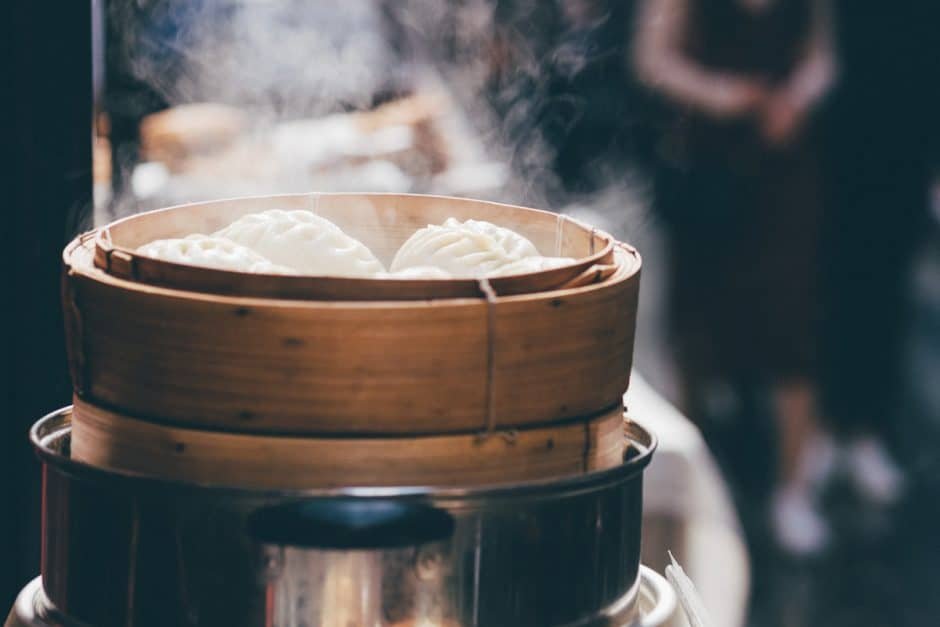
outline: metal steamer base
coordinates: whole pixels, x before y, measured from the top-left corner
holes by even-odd
[[[69,459],[70,409],[66,408],[39,420],[30,434],[43,466],[43,575],[23,589],[5,627],[68,625],[158,627],[181,625],[356,627],[612,627],[665,625],[675,611],[675,594],[662,578],[639,564],[643,472],[655,447],[655,440],[637,424],[628,424],[629,451],[620,467],[570,479],[484,488],[356,488],[329,490],[273,491],[197,485],[106,471]]]
[[[628,627],[665,627],[676,613],[676,603],[675,594],[667,581],[662,577],[645,566],[641,566],[636,612],[636,616],[625,624]],[[41,578],[37,577],[26,586],[18,596],[4,627],[69,627],[81,624],[69,620],[51,605],[43,591]]]

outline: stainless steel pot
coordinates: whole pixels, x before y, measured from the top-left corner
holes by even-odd
[[[98,627],[182,625],[364,627],[419,625],[506,627],[624,626],[639,618],[642,473],[655,447],[655,439],[635,423],[628,426],[630,449],[620,467],[571,479],[487,488],[354,488],[334,490],[270,491],[163,481],[159,478],[109,472],[69,459],[70,409],[64,408],[38,421],[30,435],[43,465],[43,525],[42,578],[45,595],[56,615]]]
[[[641,565],[637,604],[637,618],[630,623],[628,627],[667,627],[678,612],[676,596],[669,583],[662,577],[647,567]],[[43,591],[41,578],[37,578],[22,589],[3,627],[73,627],[76,623],[70,622],[57,611],[48,600]]]

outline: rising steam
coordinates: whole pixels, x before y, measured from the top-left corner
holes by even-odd
[[[218,102],[248,110],[253,124],[262,125],[370,107],[377,95],[429,84],[443,85],[489,156],[508,165],[513,174],[504,188],[489,197],[559,210],[589,207],[588,216],[617,233],[638,220],[636,211],[625,211],[643,197],[633,185],[636,178],[600,163],[590,169],[600,192],[573,196],[563,190],[554,169],[556,147],[545,135],[546,126],[557,135],[568,132],[569,119],[577,119],[586,103],[576,95],[549,91],[552,80],[573,80],[590,63],[595,50],[577,45],[580,36],[616,18],[595,9],[602,3],[578,0],[558,4],[529,0],[515,2],[511,11],[495,0],[467,0],[458,3],[435,0],[345,0],[341,3],[300,0],[141,0],[113,3],[108,18],[122,37],[114,43],[135,79],[148,86],[171,106],[195,102]],[[295,180],[292,190],[311,189],[315,181]],[[128,170],[132,164],[118,162],[114,166]],[[270,193],[278,189],[261,189],[254,193]]]
[[[110,18],[121,25],[123,54],[135,79],[151,87],[171,105],[195,102],[216,102],[244,107],[259,116],[281,118],[324,115],[342,107],[362,108],[369,105],[373,94],[383,89],[388,81],[389,47],[379,38],[362,35],[380,30],[380,16],[368,0],[344,0],[340,11],[334,3],[299,0],[163,0],[145,13],[131,3],[115,3]]]

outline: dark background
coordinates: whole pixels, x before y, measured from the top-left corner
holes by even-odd
[[[4,616],[17,591],[39,572],[39,491],[38,466],[26,442],[28,427],[40,416],[69,402],[70,388],[66,366],[59,297],[61,248],[76,230],[84,211],[91,207],[92,93],[91,70],[91,2],[75,0],[51,4],[26,0],[8,0],[0,11],[3,44],[4,170],[7,178],[2,209],[4,222],[2,251],[6,280],[2,300],[4,313],[2,363],[3,414],[0,420],[0,609]]]

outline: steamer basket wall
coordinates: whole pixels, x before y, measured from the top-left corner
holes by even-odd
[[[611,254],[615,271],[604,280],[580,287],[512,296],[399,301],[309,301],[230,296],[160,287],[116,276],[94,265],[99,232],[77,238],[65,251],[64,297],[71,367],[77,396],[95,405],[178,426],[253,433],[374,435],[472,433],[487,428],[522,428],[591,416],[618,405],[630,379],[641,260],[634,249],[618,244]],[[265,206],[261,199],[250,199],[241,209],[254,211]],[[140,219],[157,220],[156,214],[144,214]]]

